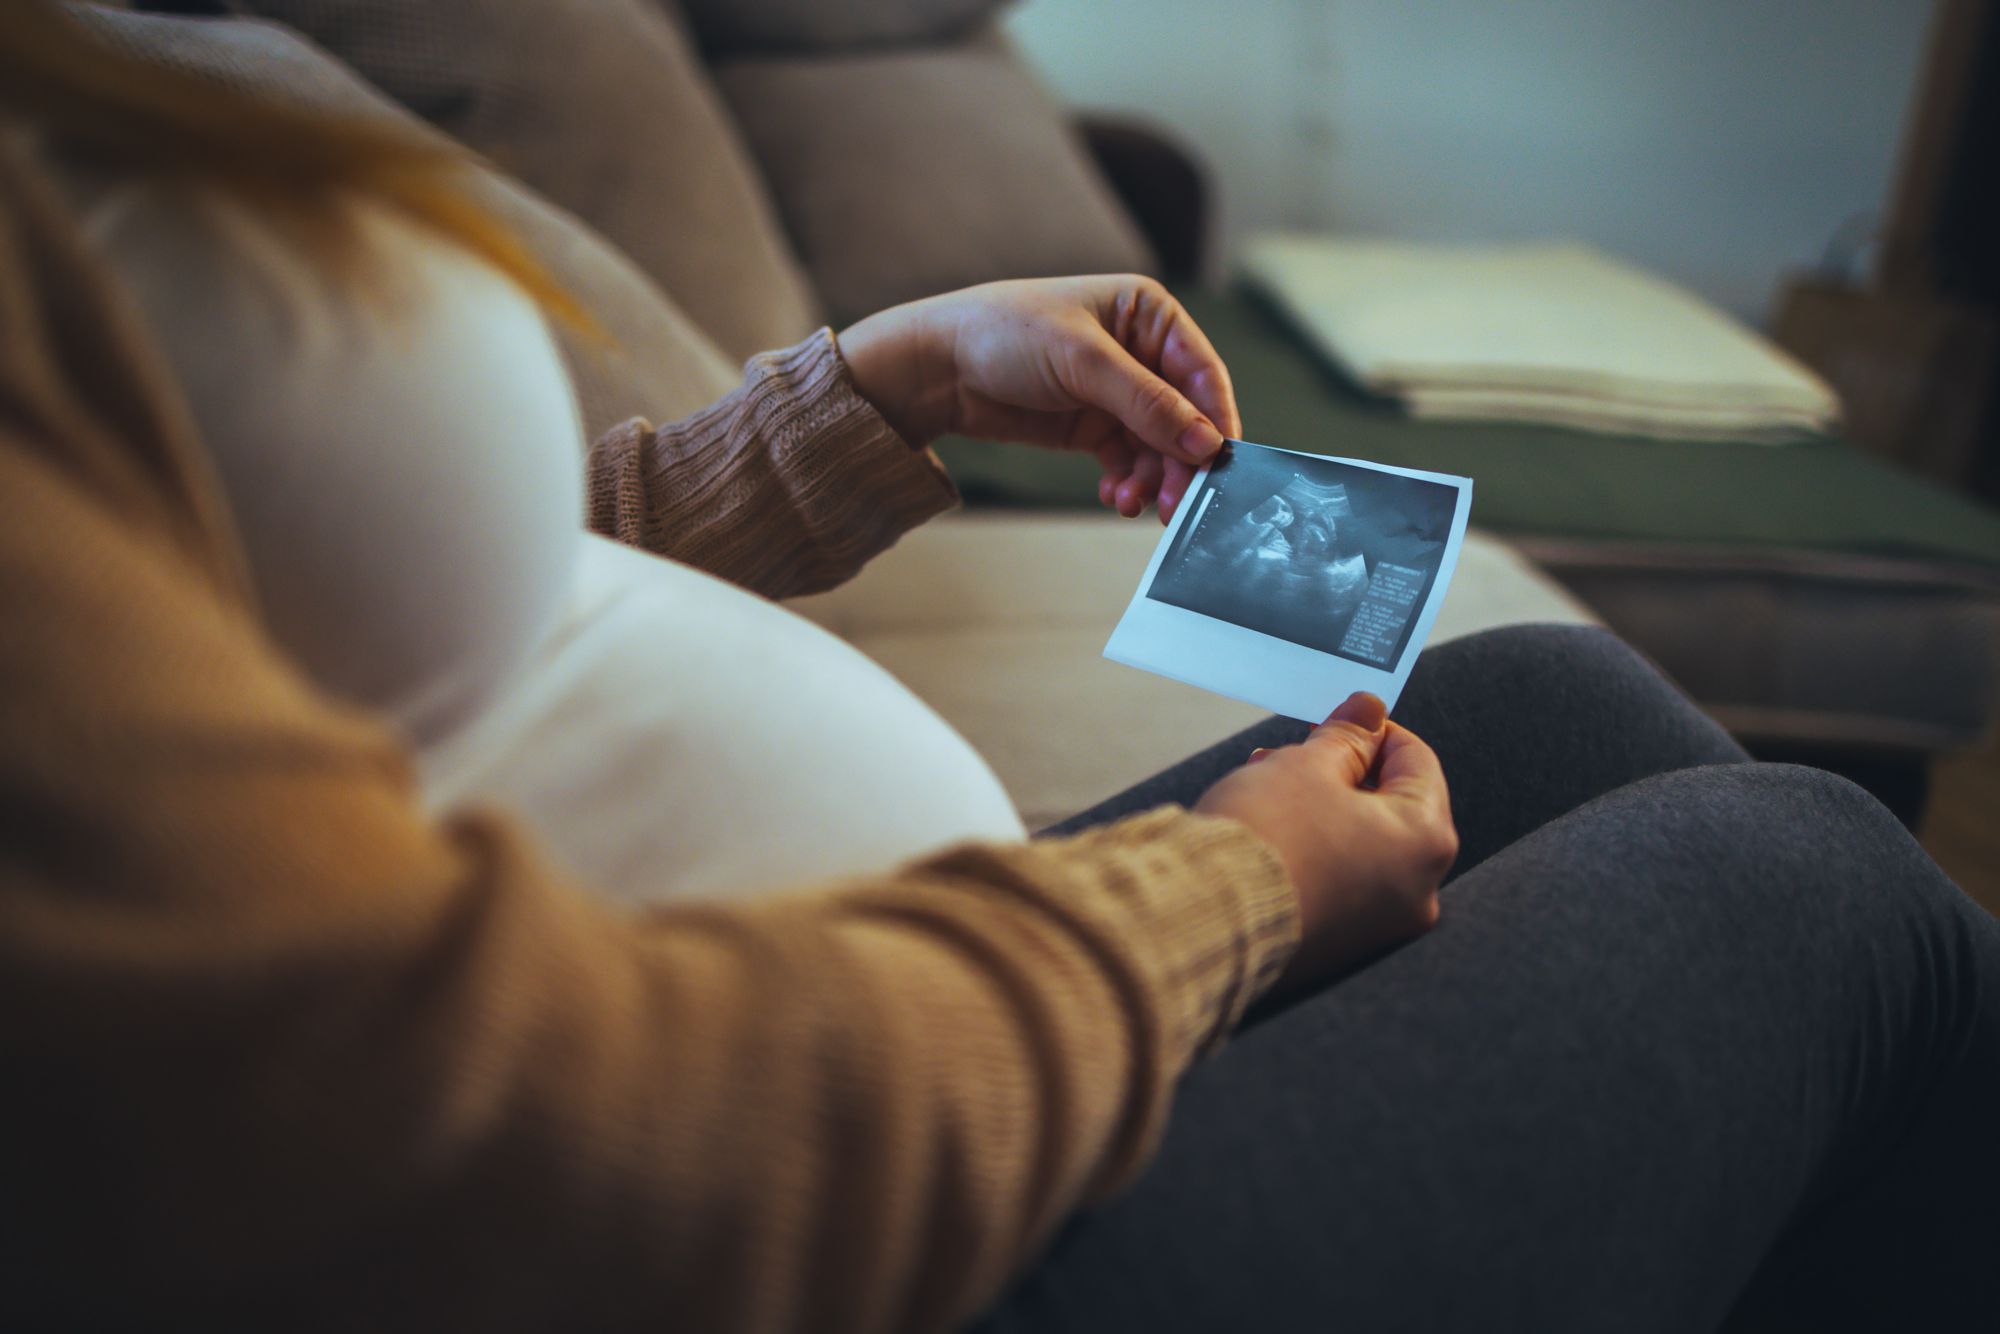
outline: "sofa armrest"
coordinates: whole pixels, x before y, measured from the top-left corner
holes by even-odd
[[[1151,124],[1131,118],[1085,113],[1076,118],[1077,127],[1096,164],[1151,245],[1161,265],[1161,277],[1171,282],[1202,278],[1208,258],[1211,204],[1211,191],[1206,171],[1191,151]]]

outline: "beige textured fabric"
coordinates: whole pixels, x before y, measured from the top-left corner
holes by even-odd
[[[405,106],[483,154],[541,194],[584,219],[633,259],[735,360],[798,340],[820,322],[817,303],[782,235],[757,174],[689,41],[654,0],[592,0],[586,4],[543,0],[246,0],[244,7],[295,26]]]
[[[841,323],[906,300],[1000,278],[1147,270],[1154,264],[1145,243],[1076,138],[1063,113],[998,36],[989,32],[947,49],[859,56],[742,60],[718,66],[718,79],[764,169],[788,228],[833,317]]]
[[[678,0],[704,49],[716,54],[768,54],[818,52],[939,42],[963,35],[1001,7],[1005,0],[828,0]],[[671,6],[675,0],[657,0]]]
[[[262,629],[200,445],[132,310],[90,267],[83,240],[0,126],[0,553],[0,787],[14,796],[0,853],[0,1040],[11,1084],[0,1109],[11,1232],[0,1329],[826,1331],[952,1328],[991,1298],[1076,1206],[1129,1182],[1158,1140],[1179,1074],[1219,1041],[1296,947],[1297,908],[1275,853],[1238,823],[1161,809],[1075,840],[963,847],[898,871],[747,906],[614,913],[556,873],[505,820],[474,812],[435,822],[413,800],[408,758],[388,728],[318,696]]]
[[[481,172],[477,187],[492,210],[532,248],[561,286],[579,299],[601,326],[606,338],[587,337],[560,326],[555,331],[576,385],[588,439],[637,414],[667,421],[693,412],[734,388],[739,377],[729,358],[625,256],[581,222],[518,183],[492,172]],[[407,125],[413,133],[434,133],[333,58],[287,27],[256,20],[198,20],[79,9],[101,38],[189,77],[215,82],[247,95],[337,115],[381,116]]]
[[[949,516],[912,533],[853,580],[828,593],[791,604],[886,667],[950,722],[990,762],[1030,829],[1067,817],[1268,715],[1253,706],[1105,660],[1101,649],[1131,596],[1160,535],[1159,525],[1096,514],[986,512]],[[1595,623],[1591,612],[1511,547],[1475,529],[1468,531],[1453,581],[1430,639],[1431,645],[1497,625],[1527,622]]]

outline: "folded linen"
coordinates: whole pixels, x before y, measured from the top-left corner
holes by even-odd
[[[1252,240],[1242,265],[1245,280],[1277,306],[1318,350],[1366,389],[1403,400],[1413,415],[1439,419],[1531,421],[1609,433],[1779,443],[1826,432],[1840,419],[1840,400],[1817,376],[1746,327],[1693,295],[1580,244],[1559,243],[1467,248],[1277,233]]]

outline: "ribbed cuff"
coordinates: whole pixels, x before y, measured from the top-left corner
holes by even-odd
[[[799,344],[750,359],[740,388],[700,413],[658,429],[637,418],[605,434],[590,455],[590,524],[595,531],[695,566],[776,599],[835,587],[914,526],[958,503],[958,492],[932,452],[914,450],[856,390],[830,330],[822,329]]]
[[[797,345],[751,359],[746,377],[752,412],[786,473],[795,477],[839,477],[845,509],[858,523],[867,520],[879,529],[891,529],[881,545],[959,502],[958,491],[933,450],[913,447],[857,390],[831,328],[823,327]]]

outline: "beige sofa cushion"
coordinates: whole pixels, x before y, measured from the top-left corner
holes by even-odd
[[[1268,715],[1253,706],[1105,660],[1101,651],[1145,569],[1162,530],[1152,521],[1122,521],[1101,513],[985,513],[950,515],[912,533],[840,589],[790,604],[882,664],[958,729],[990,763],[1031,829],[1065,818]],[[1434,644],[1500,624],[1538,621],[1593,623],[1593,614],[1511,547],[1472,529],[1429,642]]]
[[[733,359],[796,341],[819,323],[817,303],[785,241],[759,180],[700,61],[660,0],[592,0],[588,3],[508,0],[241,0],[241,7],[296,27],[400,103],[483,154],[533,189],[586,220],[648,272]]]
[[[1003,0],[701,0],[679,0],[704,49],[714,54],[793,53],[934,43],[963,35],[1005,4]]]
[[[489,172],[478,185],[486,203],[534,250],[559,284],[577,298],[599,322],[608,337],[592,338],[559,326],[556,331],[578,391],[589,439],[634,414],[668,421],[696,410],[734,386],[737,376],[728,359],[631,261],[577,220],[520,185]],[[288,28],[255,20],[204,20],[80,10],[104,38],[185,75],[215,82],[255,97],[332,114],[378,116],[406,122],[418,133],[432,133],[337,61]]]
[[[1094,167],[1062,112],[997,35],[987,32],[947,49],[881,54],[740,60],[718,65],[719,82],[760,162],[797,249],[833,316],[843,322],[909,299],[999,278],[1150,269],[1152,261],[1144,241]]]

